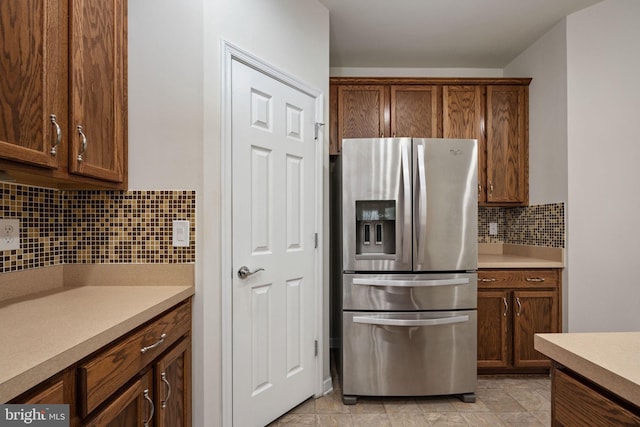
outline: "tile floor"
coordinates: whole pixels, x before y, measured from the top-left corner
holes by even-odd
[[[451,426],[550,426],[550,381],[547,376],[519,377],[479,377],[476,392],[476,403],[467,404],[454,397],[408,398],[360,398],[357,404],[348,406],[342,404],[339,382],[334,378],[334,391],[318,399],[309,399],[269,425],[269,427],[290,426],[387,427]]]

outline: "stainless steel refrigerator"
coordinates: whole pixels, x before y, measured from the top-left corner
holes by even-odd
[[[381,138],[377,139],[343,139],[341,160],[342,224],[342,346],[339,364],[344,403],[355,404],[358,396],[407,396],[458,395],[466,402],[475,402],[477,343],[477,141],[460,139]]]

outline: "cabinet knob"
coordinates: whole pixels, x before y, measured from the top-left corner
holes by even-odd
[[[518,296],[516,299],[517,306],[518,304],[518,309],[516,315],[516,316],[520,316],[521,315],[522,305],[520,300]]]
[[[494,189],[494,187],[491,181],[489,181],[489,195],[492,196]]]
[[[62,133],[61,128],[57,122],[57,117],[54,113],[50,115],[50,120],[52,124],[55,128],[55,141],[54,145],[50,148],[50,153],[52,156],[56,156],[57,154],[58,147],[61,142],[62,138]]]
[[[81,139],[81,148],[79,153],[77,156],[77,161],[82,162],[84,154],[87,148],[87,139],[85,134],[81,125],[78,125],[77,128],[78,134],[80,135]]]
[[[505,310],[502,315],[506,317],[508,312],[509,307],[508,302],[506,297],[503,297],[503,303],[505,307]]]

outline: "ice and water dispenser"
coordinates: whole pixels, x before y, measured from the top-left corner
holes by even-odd
[[[392,200],[364,201],[357,200],[356,203],[356,256],[361,255],[396,255],[396,240],[395,236],[396,224],[396,202]]]

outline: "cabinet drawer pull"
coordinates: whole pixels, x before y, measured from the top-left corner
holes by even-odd
[[[77,127],[78,134],[80,135],[81,139],[81,149],[78,155],[77,156],[77,161],[82,162],[84,154],[87,148],[87,139],[85,133],[83,132],[83,128],[80,124]]]
[[[139,351],[142,353],[148,352],[147,351],[157,347],[163,343],[166,337],[166,333],[163,333],[157,342],[149,346],[144,347]]]
[[[164,409],[166,406],[169,399],[171,395],[171,385],[166,378],[166,372],[162,372],[161,375],[161,380],[166,386],[166,392],[165,394],[166,396],[164,400],[162,400],[162,405],[160,406]]]
[[[494,282],[498,280],[495,278],[480,278],[479,281],[482,282]]]
[[[142,392],[144,397],[149,403],[149,415],[148,419],[143,422],[144,427],[149,427],[150,424],[154,414],[155,410],[154,404],[152,400],[149,396],[149,391],[150,390],[146,389]]]
[[[51,114],[50,116],[50,120],[52,124],[55,128],[55,136],[56,134],[55,144],[51,147],[50,152],[51,156],[56,156],[57,154],[58,147],[61,142],[62,138],[62,133],[61,128],[57,122],[57,118],[55,114]]]
[[[516,302],[518,306],[518,310],[517,311],[516,316],[520,316],[521,315],[522,305],[520,300],[519,297],[516,297]]]
[[[531,277],[533,278],[527,277],[526,280],[528,282],[545,282],[545,279],[540,277]]]
[[[503,316],[507,316],[509,305],[508,307],[508,302],[506,297],[503,297],[503,303],[505,307],[505,312],[504,310]]]

